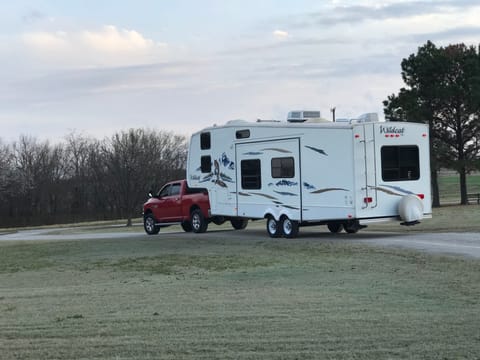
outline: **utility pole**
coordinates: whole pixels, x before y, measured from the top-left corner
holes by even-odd
[[[335,116],[336,107],[332,107],[330,110],[332,113],[333,122],[334,122],[336,121]]]

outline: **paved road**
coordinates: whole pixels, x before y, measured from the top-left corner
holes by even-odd
[[[404,233],[400,232],[394,233],[385,233],[362,231],[357,234],[343,234],[333,235],[324,231],[309,230],[315,228],[305,228],[300,231],[299,241],[351,241],[379,246],[406,248],[433,253],[450,254],[476,258],[480,258],[480,233]],[[92,232],[62,233],[66,229],[40,229],[19,231],[14,233],[0,234],[0,241],[71,240],[76,240],[124,238],[130,238],[135,237],[155,240],[155,236],[150,237],[142,232],[109,232],[109,230]],[[254,237],[263,237],[269,239],[265,229],[253,228],[242,231],[218,230],[212,227],[208,234],[196,235],[197,236],[209,236],[213,238],[229,238],[242,239]],[[195,236],[177,231],[173,228],[161,230],[160,237],[167,232],[177,237],[190,236]]]
[[[139,236],[143,236],[143,233],[121,232],[113,232],[106,230],[103,232],[83,232],[61,233],[70,229],[61,228],[63,229],[46,229],[26,230],[22,230],[10,233],[0,234],[0,241],[25,241],[48,240],[84,240],[95,239],[118,238],[122,238]]]
[[[361,242],[377,245],[407,248],[434,253],[461,255],[467,257],[480,258],[480,233],[411,233],[407,235],[385,236],[372,239],[362,239]]]

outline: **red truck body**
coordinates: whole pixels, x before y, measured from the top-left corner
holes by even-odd
[[[156,196],[151,196],[149,200],[143,205],[143,210],[145,229],[147,233],[152,234],[158,233],[160,227],[175,224],[181,224],[185,231],[197,230],[191,228],[192,222],[192,215],[195,213],[203,222],[208,223],[210,205],[207,191],[204,189],[193,189],[188,187],[186,180],[178,180],[167,183],[163,186]]]
[[[143,206],[144,230],[150,235],[157,234],[162,226],[163,227],[175,224],[180,224],[184,231],[189,232],[202,233],[206,231],[209,223],[213,222],[218,225],[230,219],[232,227],[237,230],[244,229],[247,225],[248,219],[240,217],[231,217],[227,218],[220,216],[210,217],[210,204],[207,190],[202,188],[189,188],[185,179],[169,182],[162,187],[158,194],[154,196],[150,193],[150,198]]]

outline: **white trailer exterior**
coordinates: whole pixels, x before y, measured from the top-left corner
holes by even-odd
[[[235,120],[221,126],[210,127],[192,135],[187,164],[187,182],[190,187],[203,187],[208,190],[212,215],[230,218],[267,219],[267,230],[272,237],[280,236],[295,237],[299,226],[326,224],[332,233],[340,231],[357,232],[365,223],[386,220],[400,220],[409,225],[431,216],[429,145],[428,126],[419,123],[367,122],[250,122]]]

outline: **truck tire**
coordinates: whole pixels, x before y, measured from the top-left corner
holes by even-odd
[[[198,233],[205,233],[208,227],[208,223],[202,213],[200,209],[197,209],[192,212],[191,217],[191,224],[193,232]]]
[[[153,235],[158,234],[160,230],[160,226],[156,225],[156,221],[152,214],[151,213],[144,216],[144,228],[147,234],[149,235]]]
[[[281,226],[280,226],[284,236],[287,238],[293,238],[297,237],[299,230],[299,225],[298,221],[295,221],[290,219],[286,216],[284,216],[281,220]]]
[[[248,219],[242,218],[233,218],[230,220],[232,227],[236,230],[241,230],[246,228],[248,223]]]
[[[190,221],[183,221],[181,224],[182,229],[186,232],[191,232],[192,230],[192,226]]]
[[[278,221],[272,216],[268,216],[267,219],[266,225],[267,231],[270,237],[275,238],[277,238],[281,236],[281,227]]]

